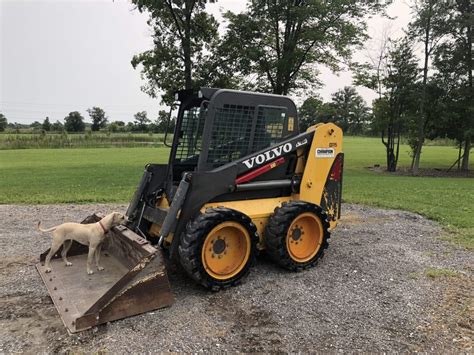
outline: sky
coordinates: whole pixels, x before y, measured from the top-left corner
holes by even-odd
[[[111,120],[133,121],[133,116],[136,112],[146,110],[150,118],[155,119],[160,108],[160,100],[149,97],[139,89],[144,83],[138,70],[133,69],[130,63],[132,56],[153,47],[152,33],[146,22],[149,16],[140,13],[126,0],[0,0],[0,110],[10,122],[30,123],[36,120],[42,122],[47,115],[52,122],[63,119],[70,111],[79,111],[88,121],[87,108],[98,106],[104,109]],[[388,9],[388,14],[396,19],[391,21],[378,16],[369,20],[369,34],[374,39],[367,42],[367,47],[376,47],[376,42],[386,28],[393,37],[399,37],[411,17],[406,0],[396,0]],[[325,100],[329,100],[332,93],[343,87],[351,84],[351,73],[343,72],[336,75],[321,67],[320,78],[325,85],[318,92]],[[228,10],[239,12],[245,9],[246,0],[220,0],[216,3],[208,5],[208,10],[220,20],[222,12]],[[359,88],[359,92],[369,104],[375,96],[369,89]],[[360,61],[366,58],[367,50],[361,50],[354,57]],[[305,92],[293,98],[300,105],[305,98]]]

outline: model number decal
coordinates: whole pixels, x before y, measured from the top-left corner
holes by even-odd
[[[334,158],[335,156],[335,152],[334,148],[316,148],[316,157],[319,158]]]
[[[305,138],[304,140],[296,142],[296,148],[297,148],[303,145],[307,144],[307,139]]]

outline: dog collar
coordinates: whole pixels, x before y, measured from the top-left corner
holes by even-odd
[[[98,222],[102,229],[103,229],[104,233],[104,234],[108,232],[101,222],[100,220],[99,222]]]

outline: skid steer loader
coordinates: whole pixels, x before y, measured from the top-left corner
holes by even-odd
[[[248,274],[259,251],[265,251],[276,263],[289,270],[298,271],[315,266],[327,247],[331,229],[335,227],[340,216],[343,162],[341,129],[333,124],[318,124],[299,133],[296,105],[288,98],[283,96],[221,89],[202,88],[198,91],[178,91],[176,97],[179,107],[168,163],[147,165],[127,211],[128,225],[113,228],[106,242],[106,270],[94,275],[83,275],[78,280],[70,269],[57,265],[51,274],[46,274],[40,262],[37,267],[65,324],[72,333],[101,323],[171,305],[173,300],[166,273],[165,260],[175,260],[198,284],[215,291],[240,283]],[[88,248],[75,244],[70,252],[82,271]],[[99,217],[94,215],[87,218],[83,223],[94,223]],[[60,250],[56,256],[60,263]]]

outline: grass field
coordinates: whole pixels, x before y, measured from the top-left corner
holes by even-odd
[[[41,132],[27,133],[0,133],[0,150],[21,149],[38,149],[49,148],[53,149],[62,148],[99,148],[122,147],[159,147],[163,146],[163,142],[164,134],[158,133],[142,133],[120,132],[113,133],[109,132],[94,132],[88,131],[85,133],[50,132],[42,134]],[[171,141],[172,135],[167,140]]]
[[[371,138],[349,137],[345,139],[345,161],[343,198],[345,202],[359,203],[383,207],[408,210],[419,213],[446,226],[447,238],[453,239],[467,247],[474,250],[474,179],[470,178],[394,176],[387,173],[379,173],[370,171],[365,168],[377,164],[384,165],[384,148],[379,139]],[[448,168],[457,158],[457,151],[454,147],[438,146],[424,147],[421,164],[421,168]],[[408,154],[409,146],[403,146],[400,155],[400,166],[410,166],[411,159]],[[474,169],[471,159],[470,170]]]
[[[0,203],[76,203],[99,202],[128,202],[140,178],[145,164],[149,162],[163,163],[167,161],[168,150],[164,148],[109,148],[107,149],[46,149],[6,150],[0,151]],[[377,138],[346,137],[344,142],[345,160],[344,190],[343,195],[344,201],[414,211],[440,222],[447,227],[446,232],[452,238],[470,248],[474,248],[474,180],[470,178],[426,177],[396,176],[385,173],[368,171],[367,167],[377,164],[384,165],[384,147]],[[457,151],[454,147],[440,146],[424,147],[421,166],[427,168],[447,168],[457,159]],[[403,146],[400,159],[400,166],[409,166],[408,146]]]

